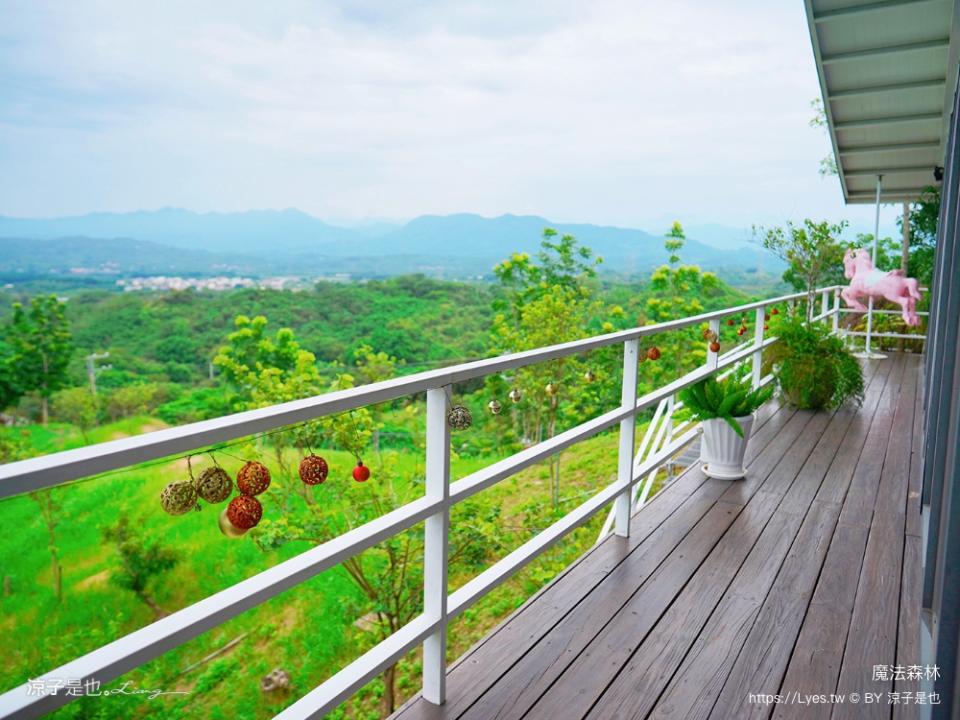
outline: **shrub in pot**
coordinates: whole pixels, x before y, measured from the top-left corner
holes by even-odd
[[[821,324],[807,322],[798,315],[779,321],[771,331],[780,340],[766,350],[765,364],[772,368],[783,396],[788,402],[802,409],[837,408],[849,399],[862,400],[864,389],[862,369],[859,362],[845,347],[841,339],[833,335]]]
[[[720,381],[710,377],[681,391],[680,397],[692,418],[700,421],[703,429],[701,460],[704,464],[704,473],[711,477],[726,479],[736,479],[744,476],[743,461],[753,422],[753,413],[772,396],[773,387],[753,389],[732,376]]]

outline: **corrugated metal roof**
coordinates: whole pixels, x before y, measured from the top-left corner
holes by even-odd
[[[848,203],[874,203],[878,173],[883,175],[882,201],[914,200],[924,188],[934,183],[933,167],[943,165],[947,124],[957,77],[957,44],[960,0],[804,0],[828,124],[844,195]]]

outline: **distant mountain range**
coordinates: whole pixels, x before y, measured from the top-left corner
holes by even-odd
[[[324,275],[345,272],[359,277],[414,272],[451,277],[487,275],[495,263],[514,252],[536,252],[545,226],[570,234],[605,258],[604,269],[624,274],[644,272],[667,261],[662,238],[640,230],[585,224],[556,223],[542,217],[507,215],[491,218],[470,214],[418,217],[402,225],[376,224],[351,229],[330,224],[297,210],[202,213],[173,208],[126,213],[100,213],[52,219],[26,219],[0,216],[0,273],[4,276],[28,274],[100,273],[111,274],[217,274],[222,273]],[[755,245],[749,245],[746,232],[715,225],[692,229],[682,255],[685,262],[716,270],[745,271],[758,268],[779,273],[780,263]]]

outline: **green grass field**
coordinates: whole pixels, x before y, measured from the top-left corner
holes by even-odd
[[[157,503],[161,488],[171,480],[186,477],[186,460],[180,459],[149,467],[134,468],[52,490],[60,506],[56,537],[63,570],[63,602],[56,602],[46,528],[36,502],[26,495],[0,502],[0,567],[9,580],[10,593],[1,598],[0,639],[11,651],[0,656],[0,691],[8,689],[154,621],[154,612],[134,594],[111,580],[120,565],[116,549],[102,538],[102,530],[122,516],[179,553],[180,561],[149,587],[155,600],[168,613],[184,607],[310,548],[306,542],[293,542],[275,550],[261,551],[251,538],[228,539],[219,532],[215,507],[177,517],[166,516]],[[186,693],[153,698],[119,696],[83,698],[56,712],[59,717],[265,718],[273,715],[357,657],[371,642],[354,624],[368,611],[364,597],[341,567],[326,572],[166,654],[104,688],[116,688],[128,680],[132,687]],[[603,513],[474,606],[451,626],[449,656],[453,660],[593,543],[604,518]],[[506,544],[490,549],[490,562],[507,554],[540,528],[530,526],[531,508],[544,508],[550,503],[548,471],[546,465],[532,467],[476,496],[477,501],[500,508],[500,522],[513,529]],[[561,509],[536,515],[547,525],[615,477],[617,435],[608,432],[564,452]],[[346,479],[354,460],[343,452],[323,450],[333,469],[328,483],[315,489],[317,502],[330,504],[330,512],[338,512],[337,502],[362,502],[365,487]],[[71,426],[27,427],[31,445],[37,454],[79,446],[83,440]],[[376,718],[383,683],[375,679],[333,716]],[[89,432],[92,443],[160,427],[155,419],[140,416]],[[401,700],[419,689],[419,663],[415,652],[398,669],[398,687]],[[382,461],[391,468],[413,472],[423,464],[418,450],[386,450]],[[259,688],[259,680],[278,666],[291,674],[291,690],[267,697]],[[500,458],[453,458],[452,475],[458,478]],[[189,671],[183,670],[242,636],[230,649]],[[240,460],[219,456],[220,461],[231,473],[240,466]],[[451,576],[451,590],[470,578]],[[339,482],[345,491],[324,493]],[[455,508],[451,522],[464,521]]]

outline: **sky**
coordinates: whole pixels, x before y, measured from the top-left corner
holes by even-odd
[[[355,223],[459,212],[537,214],[559,222],[584,222],[656,229],[674,219],[741,227],[813,216],[873,228],[873,208],[843,205],[839,181],[816,172],[830,145],[824,130],[808,126],[819,89],[802,3],[761,0],[463,0],[380,0],[180,2],[0,0],[0,214],[32,218],[177,206],[204,212],[295,207],[329,221]],[[898,207],[882,210],[882,226],[891,234]]]

